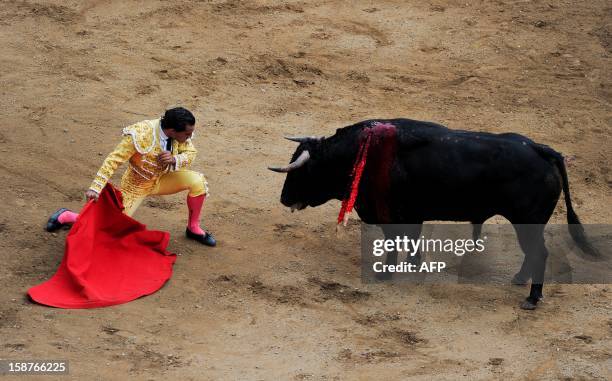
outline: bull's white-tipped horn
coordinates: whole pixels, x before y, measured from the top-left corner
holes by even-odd
[[[296,142],[301,143],[310,141],[315,140],[321,140],[322,138],[323,137],[309,136],[294,136],[296,137],[289,136],[285,136],[285,139]]]
[[[282,173],[286,173],[299,168],[303,166],[309,159],[310,158],[310,154],[308,150],[304,150],[296,160],[285,167],[268,167],[269,170],[276,172]]]

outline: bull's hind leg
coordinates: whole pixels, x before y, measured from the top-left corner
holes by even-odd
[[[535,309],[538,302],[543,297],[542,293],[545,269],[548,252],[545,245],[543,233],[545,225],[541,224],[531,224],[527,225],[514,225],[521,248],[525,254],[525,258],[521,269],[517,275],[526,276],[530,276],[532,280],[530,294],[521,305],[521,309],[531,310]]]
[[[516,285],[523,286],[527,284],[531,276],[529,272],[526,256],[523,260],[520,270],[514,275],[511,281],[511,284]],[[524,248],[523,251],[525,250]]]

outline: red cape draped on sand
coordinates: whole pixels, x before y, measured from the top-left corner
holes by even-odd
[[[109,184],[101,192],[98,202],[87,203],[67,236],[64,257],[55,275],[47,281],[28,290],[29,297],[38,303],[50,306],[65,308],[93,308],[121,304],[152,293],[160,289],[171,276],[176,255],[165,251],[169,241],[169,233],[165,232],[147,230],[146,226],[122,213],[123,208],[121,193]]]

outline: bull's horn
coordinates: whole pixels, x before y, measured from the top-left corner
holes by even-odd
[[[309,160],[310,156],[310,154],[308,150],[304,150],[296,160],[285,167],[268,167],[269,170],[276,172],[282,173],[286,173],[301,167]]]
[[[297,136],[293,137],[289,136],[285,136],[285,139],[296,142],[301,143],[310,141],[314,140],[318,140],[317,141],[322,139],[322,137],[310,136]]]

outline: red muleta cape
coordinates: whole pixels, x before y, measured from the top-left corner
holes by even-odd
[[[169,241],[169,232],[147,230],[146,226],[122,213],[123,208],[121,193],[109,184],[102,191],[97,202],[90,201],[85,206],[67,236],[64,257],[55,275],[47,281],[28,290],[31,299],[41,304],[63,308],[93,308],[121,304],[155,292],[160,289],[171,276],[176,255],[165,251]]]

